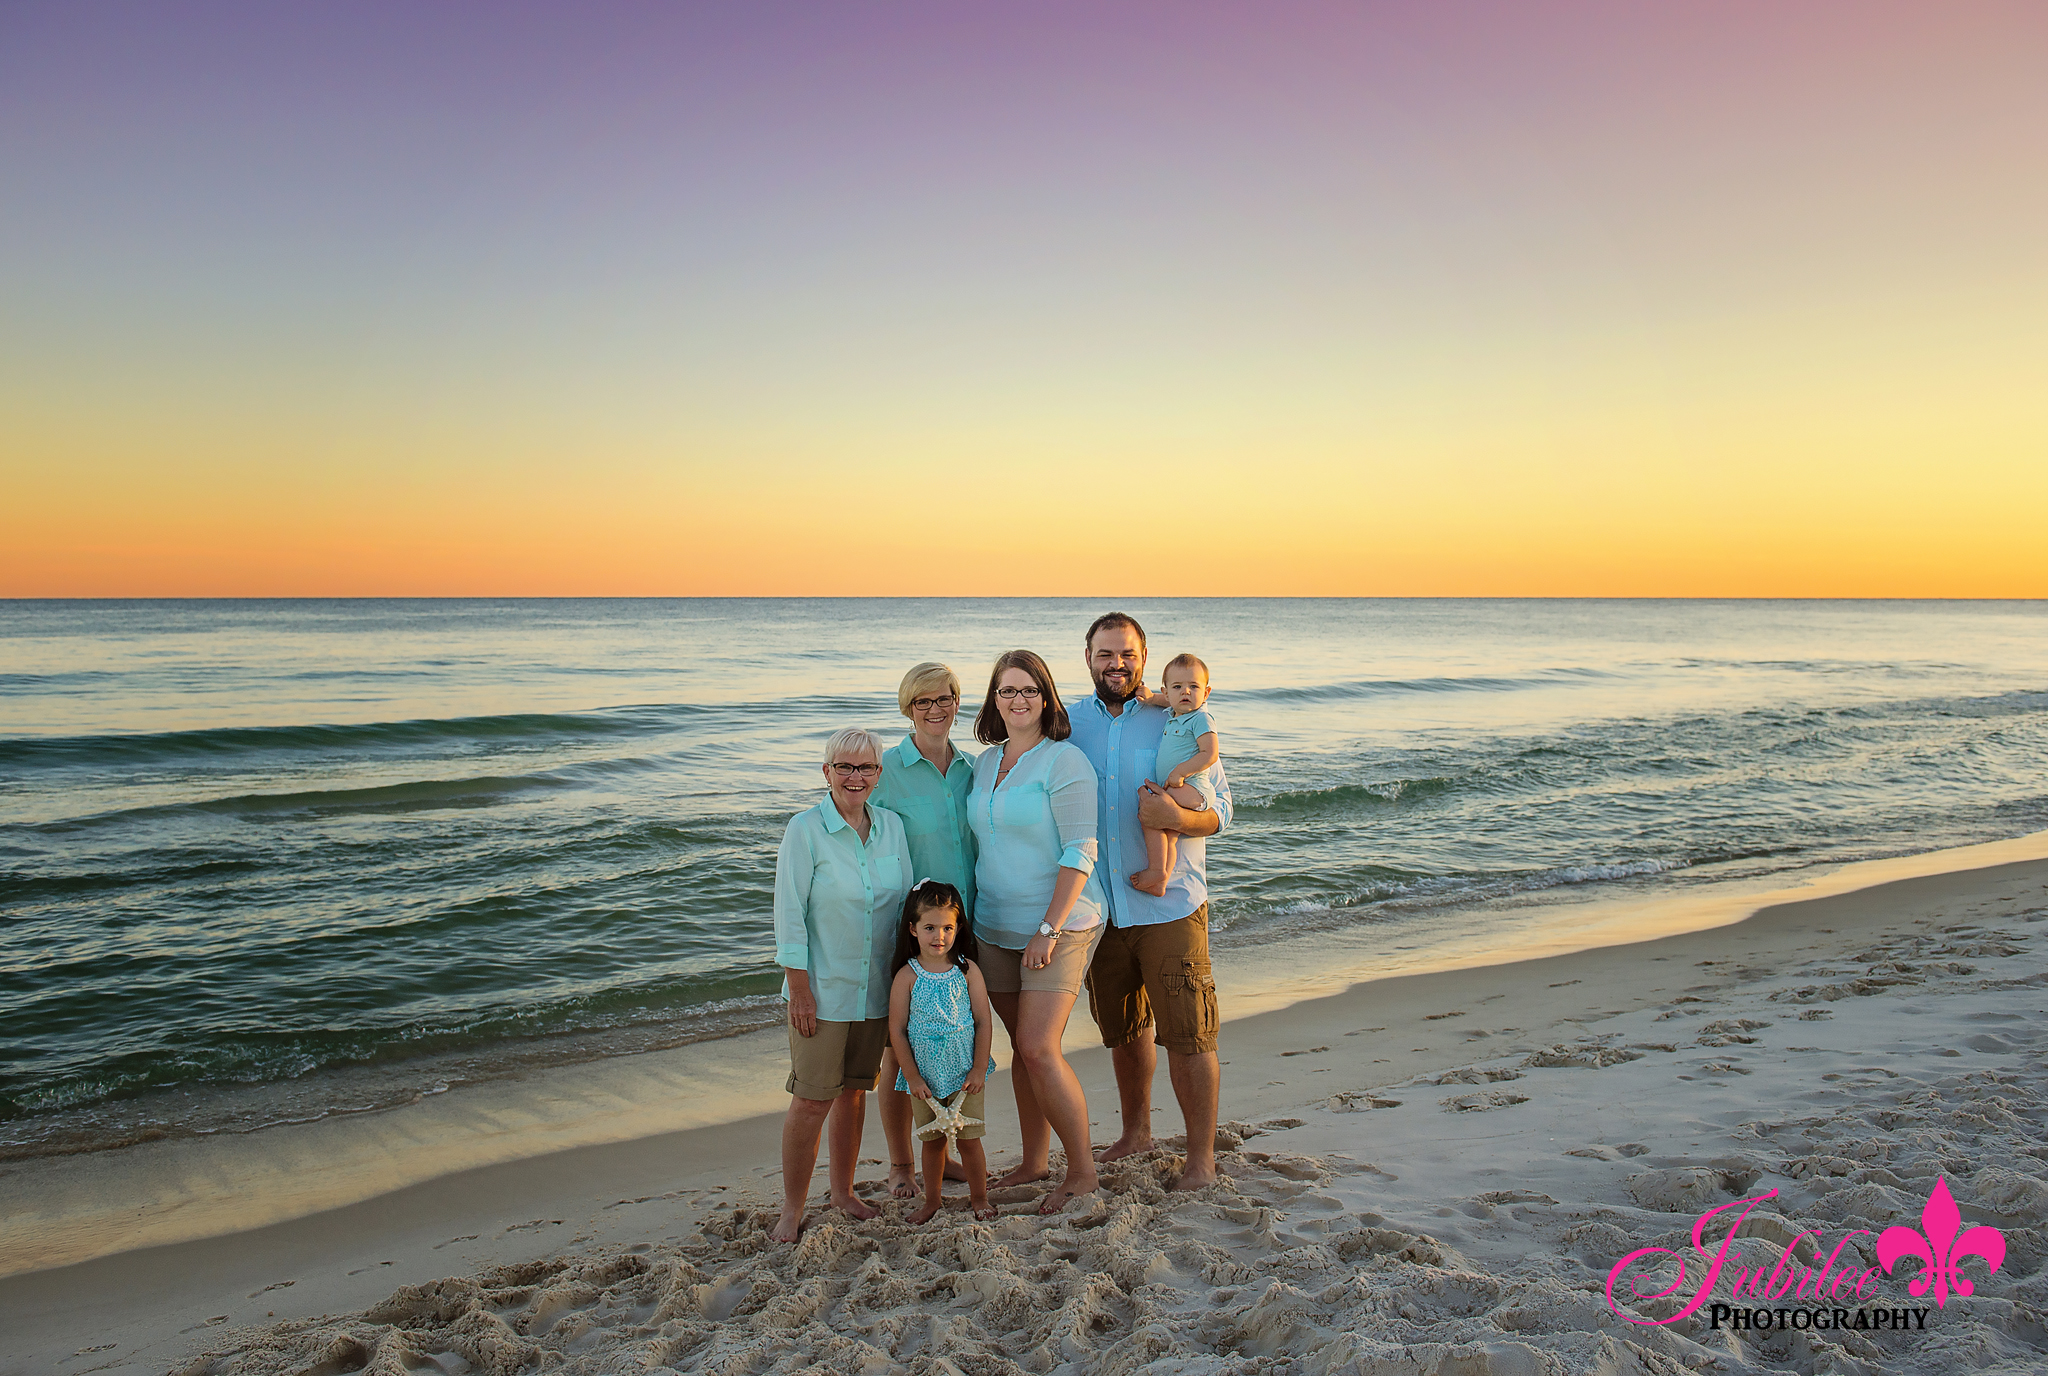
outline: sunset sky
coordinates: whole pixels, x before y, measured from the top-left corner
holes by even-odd
[[[2016,3],[1253,3],[236,4],[9,0],[0,25],[0,596],[917,594],[2048,596],[2048,5]]]

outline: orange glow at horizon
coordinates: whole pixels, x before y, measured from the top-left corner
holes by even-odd
[[[465,27],[401,5],[251,14],[235,26],[147,18],[114,35],[54,10],[24,18],[0,59],[0,176],[14,193],[0,227],[0,597],[922,595],[2048,597],[2048,259],[2038,240],[2048,209],[2048,13],[2029,5],[1489,6],[1481,24],[1436,9],[1305,4],[1281,16],[1147,9],[935,10],[904,1],[896,39],[826,10],[799,24],[655,9],[510,16],[485,52]]]

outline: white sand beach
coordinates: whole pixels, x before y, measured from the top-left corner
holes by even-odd
[[[1196,1195],[1169,1195],[1174,1143],[1108,1170],[1100,1194],[1048,1219],[1032,1212],[1039,1186],[998,1193],[1005,1216],[979,1225],[959,1206],[919,1229],[871,1182],[882,1217],[864,1224],[821,1207],[797,1245],[771,1244],[777,1114],[704,1122],[731,1110],[676,1069],[603,1066],[549,1084],[560,1103],[446,1096],[420,1113],[467,1116],[471,1165],[446,1173],[448,1127],[396,1111],[321,1132],[280,1129],[193,1152],[19,1161],[6,1167],[0,1372],[627,1372],[1368,1372],[1379,1373],[2040,1371],[2048,1367],[2048,1130],[2043,1130],[2048,862],[2030,839],[1895,868],[1850,867],[1731,925],[1536,958],[1383,978],[1230,1021],[1225,1030],[1224,1183]],[[2001,1230],[2003,1263],[1961,1262],[1975,1294],[1912,1298],[1916,1261],[1872,1280],[1858,1309],[1922,1310],[1905,1328],[1738,1331],[1700,1311],[1664,1325],[1627,1322],[1607,1300],[1610,1270],[1637,1248],[1686,1249],[1698,1214],[1776,1189],[1746,1215],[1738,1247],[1751,1261],[1817,1264],[1853,1229],[1836,1260],[1875,1268],[1877,1231],[1915,1226],[1938,1178],[1970,1224]],[[1102,1142],[1115,1136],[1115,1099],[1105,1054],[1076,1055]],[[992,1166],[1015,1159],[1002,1077],[990,1093]],[[716,1074],[741,1086],[774,1056],[732,1046]],[[181,1205],[138,1196],[153,1168]],[[1662,1301],[1625,1306],[1643,1320],[1680,1308]],[[567,1149],[533,1155],[534,1123]],[[698,1097],[655,1110],[634,1098],[666,1093]],[[677,1130],[647,1130],[669,1112],[700,1115]],[[1161,1076],[1159,1130],[1179,1123]]]

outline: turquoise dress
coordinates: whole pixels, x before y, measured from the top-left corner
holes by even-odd
[[[943,1101],[963,1089],[973,1062],[975,1031],[970,992],[964,970],[952,965],[944,973],[932,974],[914,957],[908,966],[915,974],[906,1021],[906,1033],[917,1068],[932,1094]],[[895,1089],[908,1093],[907,1076],[900,1070]],[[996,1067],[991,1056],[986,1073],[993,1073]]]

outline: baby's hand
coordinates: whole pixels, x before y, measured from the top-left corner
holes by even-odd
[[[1169,774],[1165,782],[1165,787],[1172,788],[1183,786],[1187,778],[1187,774],[1179,769]]]
[[[1136,699],[1146,705],[1165,707],[1171,706],[1164,692],[1149,689],[1141,682],[1137,687],[1135,693]]]

